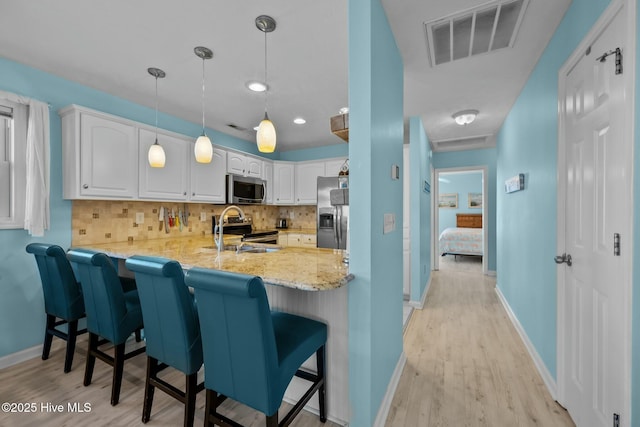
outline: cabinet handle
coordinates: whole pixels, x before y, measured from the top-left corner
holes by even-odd
[[[195,192],[194,193],[193,191],[192,196],[195,196]]]
[[[187,194],[186,190],[183,194],[185,197]]]
[[[81,187],[84,189],[88,189],[90,187],[86,184],[85,184]]]

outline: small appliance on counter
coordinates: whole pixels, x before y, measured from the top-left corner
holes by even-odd
[[[288,223],[287,219],[281,218],[283,219],[278,219],[276,227],[278,229],[287,229],[288,227]]]

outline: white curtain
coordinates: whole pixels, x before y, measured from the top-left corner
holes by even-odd
[[[49,109],[47,104],[39,101],[29,100],[29,113],[27,135],[26,160],[27,166],[25,218],[24,229],[34,236],[44,236],[44,230],[49,229],[50,214],[49,209],[49,151],[50,142]]]
[[[26,150],[26,187],[24,228],[33,236],[44,236],[44,230],[49,229],[50,214],[49,207],[49,191],[50,181],[49,177],[50,157],[50,128],[48,104],[8,92],[0,91],[0,97],[16,103],[29,105]]]

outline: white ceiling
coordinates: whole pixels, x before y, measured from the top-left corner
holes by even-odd
[[[268,112],[278,131],[278,151],[345,143],[330,132],[329,118],[348,105],[348,57],[347,0],[246,0],[242,1],[198,0],[169,1],[135,0],[88,1],[84,0],[4,0],[0,8],[0,56],[152,108],[155,104],[155,79],[147,73],[147,67],[158,67],[166,72],[167,77],[158,81],[160,111],[201,124],[202,60],[193,53],[194,46],[206,46],[213,50],[214,58],[206,62],[206,126],[253,142],[255,135],[254,129],[264,115],[264,94],[251,92],[244,87],[248,80],[264,80],[264,34],[255,27],[255,18],[263,13],[271,16],[277,21],[277,29],[268,35]],[[424,23],[486,2],[482,0],[382,0],[404,61],[405,73],[405,117],[420,116],[436,150],[439,141],[482,136],[482,144],[491,143],[495,134],[568,6],[571,0],[530,0],[515,48],[430,67],[424,32]],[[481,111],[475,123],[464,127],[456,126],[451,117],[455,111],[474,108]],[[299,115],[307,120],[306,125],[295,125],[292,120]],[[229,123],[248,130],[240,131],[229,128]]]

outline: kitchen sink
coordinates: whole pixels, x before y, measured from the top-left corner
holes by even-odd
[[[233,251],[239,253],[269,253],[278,251],[282,248],[278,247],[255,246],[251,245],[237,245],[229,244],[224,246],[224,251]],[[218,249],[215,245],[211,246],[206,246],[202,249]]]

